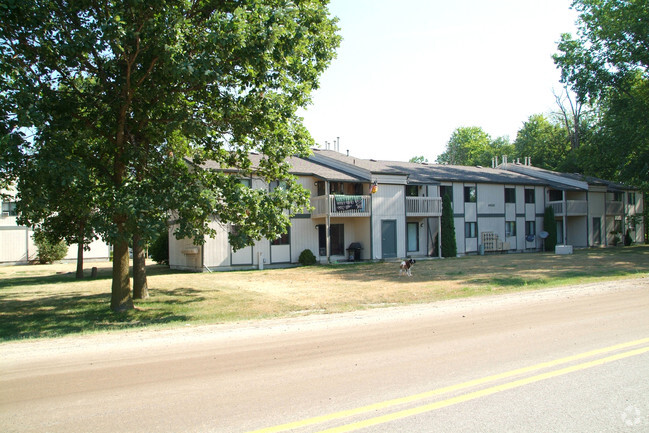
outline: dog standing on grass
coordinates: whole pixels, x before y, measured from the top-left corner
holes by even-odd
[[[401,276],[405,273],[406,275],[410,277],[412,276],[411,271],[412,266],[415,264],[415,260],[411,258],[410,259],[404,260],[400,263],[400,267],[399,276]]]

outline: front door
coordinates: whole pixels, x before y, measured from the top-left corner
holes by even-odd
[[[601,218],[599,217],[594,217],[593,220],[593,241],[594,245],[600,245],[601,243]]]
[[[397,243],[396,220],[382,220],[382,258],[397,258]]]

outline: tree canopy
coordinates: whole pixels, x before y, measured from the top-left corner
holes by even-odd
[[[140,0],[59,2],[52,0],[26,0],[5,5],[0,23],[0,91],[2,146],[10,150],[12,165],[3,163],[0,170],[10,167],[13,176],[29,177],[31,172],[25,168],[55,152],[62,167],[78,167],[74,174],[92,197],[95,231],[114,246],[113,277],[111,306],[115,311],[132,308],[128,270],[128,244],[135,232],[144,240],[154,239],[173,208],[177,236],[191,236],[198,242],[214,232],[208,224],[214,217],[225,223],[236,222],[238,229],[230,238],[234,247],[240,247],[264,236],[271,238],[288,227],[288,215],[307,205],[306,193],[289,174],[286,156],[306,153],[313,142],[295,111],[310,102],[310,92],[318,86],[318,78],[331,61],[339,41],[335,19],[329,16],[326,0],[249,0],[216,2],[181,0]],[[265,180],[285,180],[287,187],[268,192],[250,189],[238,181],[238,176],[248,176],[253,168],[248,155],[253,151],[262,155],[254,171]],[[205,169],[207,160],[214,161],[210,167],[236,169],[236,173]],[[39,175],[34,175],[31,185],[38,185]],[[69,141],[80,148],[71,153]],[[26,197],[19,188],[19,204]]]
[[[481,127],[459,127],[453,133],[449,140],[446,151],[437,157],[437,163],[456,165],[473,165],[490,166],[492,157],[511,154],[513,150],[513,145],[511,145],[507,137],[500,137],[494,140]]]

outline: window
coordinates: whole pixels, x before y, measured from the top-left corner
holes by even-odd
[[[507,237],[511,237],[516,236],[516,222],[514,221],[506,221],[505,232],[505,236]]]
[[[415,252],[419,251],[419,224],[416,222],[407,222],[407,247],[408,245],[407,252]]]
[[[477,196],[476,187],[474,186],[465,186],[464,189],[464,199],[465,203],[475,203],[477,200]]]
[[[535,236],[536,234],[535,223],[536,225],[535,221],[526,221],[525,224],[525,233],[526,237],[531,236]]]
[[[330,255],[345,255],[344,238],[344,224],[332,224],[330,227]],[[326,225],[323,224],[318,226],[319,230],[319,256],[326,256]]]
[[[243,179],[239,179],[239,183],[249,188],[251,187],[251,179],[247,178],[241,178]]]
[[[563,191],[559,190],[550,190],[549,193],[549,201],[562,201],[563,199]]]
[[[275,246],[284,245],[289,245],[290,243],[290,238],[288,233],[283,233],[277,238],[271,241],[271,245]]]
[[[515,192],[516,192],[515,188],[505,188],[505,203],[516,203],[516,196]]]
[[[525,189],[525,203],[527,204],[531,204],[535,203],[535,190],[533,189]]]
[[[441,185],[440,188],[440,197],[442,197],[442,198],[446,195],[448,195],[452,204],[453,200],[453,186],[447,186]]]
[[[631,205],[635,205],[636,203],[636,198],[635,193],[634,193],[628,192],[630,193],[627,193],[628,200],[628,204]]]
[[[465,238],[475,238],[477,237],[477,233],[476,226],[477,226],[476,222],[465,222]]]
[[[325,194],[325,181],[317,181],[316,184],[317,192],[317,196],[324,196]]]
[[[330,194],[333,194],[344,195],[344,186],[342,182],[330,182]]]
[[[1,216],[15,216],[17,215],[16,206],[16,202],[4,201],[2,203],[2,211]]]
[[[622,227],[622,220],[620,219],[616,219],[614,222],[613,234],[614,233],[619,233],[621,234],[623,230]]]
[[[624,194],[623,192],[619,192],[619,191],[613,193],[613,201],[619,202],[623,202]]]
[[[417,197],[419,194],[419,187],[416,185],[407,185],[406,188],[406,196],[411,197]]]
[[[276,189],[285,190],[287,189],[287,183],[284,181],[273,181],[271,182],[270,183],[270,190],[273,191]]]

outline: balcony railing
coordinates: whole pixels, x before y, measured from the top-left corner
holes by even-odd
[[[440,197],[406,197],[406,215],[415,217],[418,216],[424,217],[441,216],[442,210],[442,202]]]
[[[371,214],[371,197],[368,195],[330,195],[327,203],[327,196],[311,197],[311,204],[314,209],[313,214],[314,217],[325,216],[327,215],[337,217],[369,217]]]
[[[588,207],[587,201],[583,200],[567,200],[566,203],[567,211],[567,215],[564,211],[564,201],[556,201],[547,203],[553,208],[555,216],[580,216],[587,215]]]
[[[615,201],[611,201],[613,202],[607,202],[606,205],[606,214],[609,215],[623,215],[624,213],[624,207],[623,202]]]

